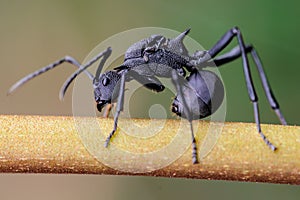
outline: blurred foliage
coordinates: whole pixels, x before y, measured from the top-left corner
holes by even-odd
[[[234,26],[240,26],[246,42],[254,44],[263,61],[268,78],[285,115],[290,124],[299,124],[299,106],[297,106],[300,96],[297,77],[300,69],[297,65],[299,39],[298,12],[298,3],[291,1],[281,2],[263,1],[225,1],[221,2],[213,1],[158,1],[154,0],[146,2],[134,1],[119,2],[109,1],[78,1],[1,1],[0,13],[1,31],[1,61],[4,71],[1,88],[4,92],[11,84],[22,76],[67,54],[81,60],[93,47],[113,34],[137,27],[158,26],[180,31],[192,26],[190,36],[207,49],[211,47],[221,36],[225,31]],[[57,101],[57,91],[66,76],[74,70],[70,67],[62,67],[36,80],[25,87],[15,98],[5,99],[1,107],[3,113],[18,113],[71,115],[71,99],[69,95],[64,104]],[[220,69],[225,85],[227,94],[227,121],[253,121],[252,108],[248,97],[242,70],[241,59],[225,66]],[[262,122],[267,123],[278,123],[277,118],[271,110],[266,100],[253,64],[252,71],[259,97]],[[11,102],[11,106],[4,105]],[[22,98],[22,105],[19,103]],[[236,43],[229,46],[233,47]]]

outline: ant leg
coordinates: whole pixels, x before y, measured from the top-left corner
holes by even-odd
[[[276,148],[266,137],[261,130],[259,113],[258,106],[258,100],[253,83],[251,75],[250,70],[248,59],[246,53],[245,46],[242,35],[239,29],[235,28],[234,28],[232,32],[235,34],[236,34],[238,40],[239,46],[241,50],[241,54],[243,62],[244,74],[245,77],[248,90],[248,94],[253,104],[254,110],[254,114],[257,127],[257,129],[262,138],[269,148],[274,151],[276,150]]]
[[[126,70],[125,72],[123,72],[121,76],[120,85],[118,93],[118,98],[117,102],[116,113],[114,117],[114,127],[112,131],[107,138],[105,142],[104,146],[107,147],[110,141],[117,129],[117,125],[120,112],[123,110],[124,103],[124,99],[125,83],[125,76],[127,72]]]
[[[258,107],[258,100],[253,83],[252,77],[251,76],[249,64],[247,56],[246,48],[242,35],[240,31],[237,27],[234,27],[224,34],[222,38],[208,51],[205,57],[205,59],[202,58],[202,60],[199,58],[200,61],[194,63],[198,64],[201,61],[202,64],[207,61],[210,60],[207,55],[208,53],[212,59],[213,58],[221,51],[231,42],[234,37],[237,37],[243,63],[244,75],[246,82],[249,97],[252,103],[253,103],[255,120],[256,121],[257,129],[259,133],[268,147],[274,151],[276,148],[266,137],[261,130]]]
[[[89,67],[98,60],[102,57],[104,57],[103,58],[98,67],[96,75],[101,72],[102,69],[104,64],[107,59],[111,54],[111,49],[109,46],[105,51],[101,52],[89,61],[84,65],[79,67],[79,69],[73,73],[73,74],[69,76],[67,80],[66,80],[61,88],[59,95],[59,97],[61,100],[63,99],[66,92],[66,91],[71,83],[81,72],[85,72],[88,67]],[[99,76],[98,74],[98,77],[96,76],[97,79]],[[94,79],[95,81],[95,78]]]
[[[195,53],[192,60],[188,63],[188,65],[195,66],[200,66],[204,65],[208,62],[213,58],[226,47],[227,47],[234,37],[237,37],[237,32],[240,32],[238,28],[237,27],[233,27],[223,35],[211,49],[207,51],[200,51]]]
[[[253,48],[251,52],[252,57],[257,67],[264,90],[270,105],[277,115],[279,119],[283,125],[287,125],[287,123],[279,108],[279,106],[278,102],[277,102],[269,84],[263,68],[261,60],[258,55],[254,48]]]
[[[183,113],[186,117],[187,115],[187,119],[189,122],[191,131],[192,143],[192,160],[193,164],[199,163],[198,162],[197,153],[197,149],[196,140],[194,134],[194,132],[192,122],[192,118],[190,110],[187,103],[184,98],[182,98],[183,109]],[[178,93],[177,97],[178,96],[183,97],[182,87],[181,83],[182,84],[183,84],[181,80],[180,80],[178,75],[176,71],[174,70],[172,70],[172,81],[175,86]]]
[[[240,46],[236,46],[228,52],[217,57],[211,60],[210,60],[203,64],[206,67],[213,67],[217,66],[218,67],[222,65],[226,64],[235,60],[241,56]],[[253,47],[251,46],[253,45],[246,45],[245,48],[246,53],[252,52],[251,51]]]
[[[287,123],[279,108],[279,105],[272,91],[264,71],[261,60],[258,55],[255,49],[252,45],[246,45],[245,48],[246,53],[251,53],[251,55],[254,61],[260,76],[261,81],[267,98],[270,105],[277,115],[282,125],[287,125]],[[240,46],[238,46],[234,48],[229,52],[217,57],[211,61],[207,62],[209,63],[216,66],[220,66],[227,63],[232,61],[241,56]]]
[[[132,77],[133,79],[137,81],[148,89],[149,89],[156,92],[162,92],[165,88],[164,86],[159,79],[154,76],[142,76],[137,72],[133,70],[131,70],[128,72],[128,76]]]

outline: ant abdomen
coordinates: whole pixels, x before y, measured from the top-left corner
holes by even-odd
[[[218,109],[222,103],[224,98],[224,88],[222,82],[218,76],[214,72],[204,70],[200,71],[196,70],[191,72],[190,76],[186,78],[187,81],[182,89],[183,97],[188,105],[189,109],[190,115],[193,119],[199,119],[207,117],[214,113]],[[182,97],[176,96],[173,102],[172,107],[172,112],[176,113],[178,116],[182,117],[187,118],[183,111]]]

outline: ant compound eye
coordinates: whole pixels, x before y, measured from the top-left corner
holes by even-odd
[[[110,80],[110,79],[106,77],[102,80],[102,84],[105,86],[107,86],[109,84]]]

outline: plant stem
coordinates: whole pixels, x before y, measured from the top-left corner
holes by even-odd
[[[9,116],[2,115],[0,118],[0,172],[7,173],[61,173],[138,175],[153,176],[227,180],[295,184],[300,184],[300,126],[262,125],[262,129],[264,133],[274,144],[279,149],[273,153],[264,143],[257,132],[255,124],[249,123],[230,123],[226,122],[222,132],[215,146],[210,153],[204,159],[200,160],[200,164],[192,164],[190,148],[177,160],[166,167],[147,173],[135,173],[118,171],[106,166],[95,159],[85,148],[81,142],[76,130],[73,117],[43,116]],[[164,136],[163,138],[156,137],[148,144],[146,139],[142,149],[152,149],[158,146],[174,136],[174,131],[173,127],[177,126],[179,120],[167,120],[164,128],[160,134]],[[127,140],[122,131],[118,131],[112,142],[116,145],[120,144],[122,147],[139,151],[139,147],[135,146],[130,138]],[[205,135],[210,122],[199,121],[199,125],[195,131],[199,147]],[[105,133],[109,133],[112,129],[113,121],[110,119],[99,119]],[[142,126],[150,121],[146,119],[133,119],[138,126]],[[140,166],[147,165],[147,162],[140,162]],[[185,137],[190,137],[189,133]],[[121,162],[116,159],[116,163]]]

